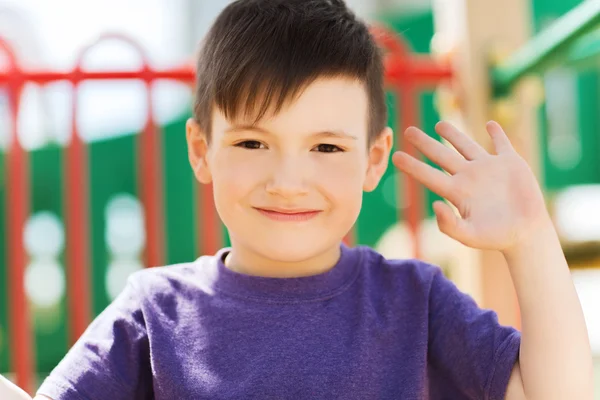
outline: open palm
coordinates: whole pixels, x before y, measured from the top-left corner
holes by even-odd
[[[547,216],[543,195],[533,173],[525,161],[514,149],[505,133],[496,122],[487,123],[487,130],[493,141],[496,154],[491,154],[469,137],[448,123],[442,122],[436,125],[436,132],[454,146],[457,152],[437,141],[419,129],[412,127],[405,132],[405,137],[409,141],[427,157],[444,169],[447,173],[434,168],[402,152],[398,152],[393,155],[393,162],[398,168],[411,176],[455,206],[461,216],[457,216],[449,205],[443,202],[435,202],[434,208],[440,230],[446,234],[468,246],[483,249],[504,250],[516,244],[533,230],[536,224]]]

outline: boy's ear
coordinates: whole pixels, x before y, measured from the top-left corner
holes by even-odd
[[[389,158],[393,143],[393,132],[391,128],[386,127],[375,140],[371,145],[369,149],[368,160],[368,167],[366,173],[365,181],[363,187],[363,191],[370,192],[376,189],[388,166]]]
[[[204,184],[208,184],[212,182],[212,177],[207,160],[208,152],[208,143],[206,135],[202,130],[197,122],[192,117],[186,121],[186,137],[188,149],[188,153],[189,161],[195,176],[198,181]]]

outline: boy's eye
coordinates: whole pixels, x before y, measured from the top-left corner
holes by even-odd
[[[248,149],[261,149],[263,146],[264,148],[263,144],[257,141],[252,140],[248,140],[235,144],[236,147],[240,147]]]
[[[344,150],[339,147],[335,145],[329,144],[321,144],[316,147],[317,151],[322,152],[328,153],[337,152],[343,152]]]

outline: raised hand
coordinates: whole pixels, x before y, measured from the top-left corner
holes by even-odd
[[[441,122],[436,125],[436,132],[454,146],[456,151],[432,138],[421,130],[413,127],[406,130],[404,137],[427,157],[446,171],[445,173],[403,152],[396,152],[393,156],[393,163],[401,170],[411,176],[455,206],[460,216],[445,202],[434,202],[434,209],[439,227],[442,232],[470,247],[503,251],[511,248],[534,233],[536,228],[548,223],[549,219],[541,189],[533,173],[525,161],[515,150],[500,125],[495,122],[489,122],[486,127],[492,139],[496,154],[490,154],[472,139],[447,122]]]

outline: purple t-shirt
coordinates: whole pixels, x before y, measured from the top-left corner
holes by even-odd
[[[94,322],[37,391],[56,400],[69,399],[450,399],[503,399],[513,365],[518,358],[520,335],[517,330],[499,325],[495,312],[479,309],[470,297],[460,292],[437,268],[415,260],[388,260],[367,247],[348,248],[342,245],[342,255],[335,267],[323,274],[297,278],[269,278],[245,275],[227,269],[221,261],[228,249],[223,249],[215,256],[205,256],[192,263],[143,270],[132,275],[125,290]]]

